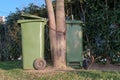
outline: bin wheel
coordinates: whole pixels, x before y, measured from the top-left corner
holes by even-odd
[[[85,60],[83,60],[83,68],[87,70],[89,65],[88,66],[88,62],[85,58]]]
[[[33,65],[36,70],[41,70],[45,68],[46,66],[46,61],[44,59],[38,58],[37,60],[36,58]]]
[[[83,68],[87,70],[91,65],[92,67],[92,65],[94,62],[94,56],[90,55],[92,56],[87,57],[83,62]]]

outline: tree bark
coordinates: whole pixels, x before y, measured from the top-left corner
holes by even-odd
[[[56,64],[54,63],[56,60],[54,57],[54,56],[56,53],[56,43],[57,45],[56,40],[56,28],[55,17],[53,8],[52,1],[50,0],[45,0],[46,2],[48,12],[48,16],[49,22],[48,20],[49,24],[49,29],[50,43],[51,53],[53,64]]]
[[[59,68],[63,68],[61,69],[66,68],[66,36],[65,32],[66,32],[65,17],[64,4],[64,0],[56,0],[56,24],[57,28],[56,26],[57,30],[57,54],[54,55],[55,59],[56,59],[55,63],[55,67]]]

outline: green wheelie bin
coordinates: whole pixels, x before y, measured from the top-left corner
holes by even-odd
[[[82,21],[76,20],[69,20],[71,21],[66,21],[67,29],[66,33],[67,43],[67,53],[66,58],[67,66],[69,66],[75,68],[81,68],[82,66],[83,58],[83,53],[82,55],[83,51],[82,47],[83,49],[82,44],[82,23],[83,25]]]
[[[46,23],[46,19],[42,18],[44,19],[32,19],[18,20],[18,23],[22,24],[21,25],[22,42],[22,48],[23,64],[23,69],[35,69],[39,70],[44,69],[46,65],[46,61],[44,59],[44,31]]]

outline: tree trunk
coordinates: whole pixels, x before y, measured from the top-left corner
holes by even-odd
[[[56,64],[54,62],[56,61],[54,57],[54,56],[56,53],[56,43],[57,45],[56,40],[56,30],[55,17],[53,8],[52,3],[52,1],[50,0],[45,0],[46,2],[48,12],[49,24],[49,32],[50,40],[51,54],[52,56],[53,64]]]
[[[65,34],[66,30],[65,26],[66,28],[65,21],[65,17],[64,4],[64,0],[56,0],[56,20],[55,18],[52,4],[51,0],[45,0],[46,2],[48,13],[49,22],[50,38],[51,52],[53,56],[53,60],[54,66],[55,68],[60,69],[66,68],[66,55],[65,57],[66,53],[66,36]]]
[[[66,68],[66,36],[65,32],[66,32],[65,17],[64,4],[64,0],[56,0],[56,19],[57,33],[57,54],[54,55],[55,59],[56,59],[55,63],[55,67],[59,68],[63,68],[61,69]]]

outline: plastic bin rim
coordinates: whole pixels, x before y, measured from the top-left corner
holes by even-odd
[[[47,20],[37,19],[26,19],[24,20],[18,20],[17,23],[21,23],[34,22],[45,22],[46,24]]]

